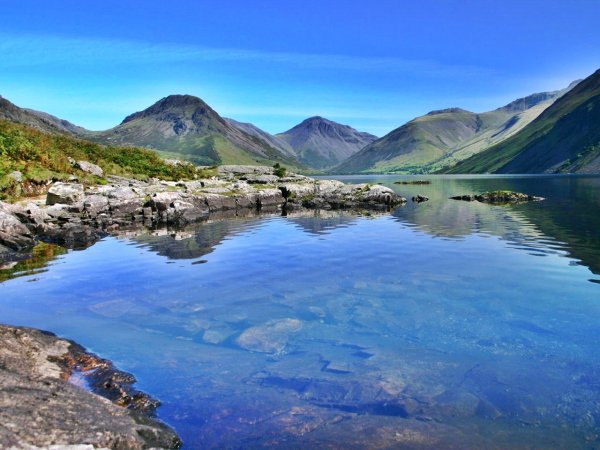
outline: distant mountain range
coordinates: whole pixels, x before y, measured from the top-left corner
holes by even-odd
[[[335,173],[424,173],[439,172],[462,173],[497,172],[600,172],[600,160],[598,156],[600,140],[599,72],[560,91],[538,93],[516,100],[500,108],[484,113],[474,113],[458,108],[438,110],[412,120],[380,138],[321,117],[311,117],[285,132],[273,135],[253,125],[222,117],[201,99],[187,95],[172,95],[164,98],[142,111],[131,114],[115,127],[104,131],[90,131],[46,113],[18,107],[0,96],[0,119],[27,125],[47,133],[62,133],[108,145],[127,145],[151,148],[167,157],[186,159],[199,165],[238,164],[282,164],[298,171],[323,171]]]
[[[58,132],[71,134],[84,133],[88,131],[83,128],[79,127],[65,120],[60,119],[47,113],[37,111],[18,107],[0,95],[0,120],[6,120],[10,122],[18,123],[29,126],[43,132],[54,133]]]
[[[319,169],[328,169],[337,165],[350,157],[378,138],[366,132],[360,132],[346,125],[343,125],[318,116],[309,118],[287,131],[275,136],[288,143],[293,150],[298,161],[308,167]]]
[[[289,154],[276,147],[256,133],[250,133],[223,118],[208,105],[197,97],[186,95],[171,95],[160,100],[145,110],[128,115],[117,127],[104,131],[87,133],[87,138],[103,144],[141,146],[154,149],[167,156],[183,158],[200,165],[229,164],[270,164],[277,162],[292,166],[298,166],[297,161]]]
[[[557,100],[526,127],[508,139],[481,152],[447,170],[448,173],[554,173],[558,172],[589,173],[600,173],[600,69],[589,77],[579,83]]]
[[[507,105],[492,111],[483,113],[474,113],[458,108],[453,108],[435,111],[414,119],[367,146],[332,170],[338,173],[377,173],[388,172],[411,173],[429,173],[455,164],[496,144],[505,140],[525,127],[571,87],[560,91],[534,94],[514,101]]]

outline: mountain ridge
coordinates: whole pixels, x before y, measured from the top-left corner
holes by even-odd
[[[430,173],[455,164],[513,135],[530,123],[559,97],[573,87],[573,82],[567,88],[557,91],[536,93],[515,100],[490,112],[475,113],[457,107],[435,110],[416,118],[397,128],[361,150],[344,162],[331,170],[335,173],[377,173],[394,171],[404,173]]]
[[[444,171],[446,173],[552,173],[561,172],[600,173],[600,69],[578,83],[557,100],[526,127],[510,138]]]
[[[314,116],[307,118],[287,131],[275,135],[276,137],[285,141],[294,149],[298,161],[306,166],[318,169],[326,169],[334,166],[351,156],[375,140],[376,136],[365,132],[361,132],[347,125],[340,124],[320,116]]]
[[[168,156],[183,157],[199,165],[232,164],[265,164],[280,163],[298,168],[299,164],[291,157],[272,145],[256,134],[250,134],[223,118],[203,100],[195,96],[178,94],[164,97],[145,109],[128,115],[119,125],[108,130],[91,133],[90,139],[104,144],[136,145],[154,149]]]

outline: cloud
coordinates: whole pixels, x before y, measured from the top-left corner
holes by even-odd
[[[35,66],[53,64],[81,65],[90,64],[142,64],[218,62],[256,62],[316,69],[329,69],[355,71],[366,71],[409,72],[429,76],[447,76],[451,75],[480,76],[490,72],[486,69],[470,66],[449,65],[434,61],[388,57],[370,57],[329,54],[312,54],[228,48],[214,48],[191,45],[169,44],[155,44],[141,41],[95,38],[80,38],[46,35],[14,35],[0,34],[0,68]]]

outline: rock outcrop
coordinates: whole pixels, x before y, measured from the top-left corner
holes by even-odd
[[[494,191],[481,194],[475,194],[460,195],[449,197],[454,200],[473,201],[478,201],[484,203],[497,204],[516,203],[534,201],[541,201],[545,198],[511,191]]]
[[[13,250],[19,250],[32,246],[35,238],[71,247],[86,247],[103,236],[116,230],[142,224],[149,227],[162,225],[181,226],[208,218],[215,213],[230,212],[234,214],[247,210],[270,212],[305,208],[318,209],[368,209],[385,210],[407,201],[387,187],[367,184],[349,185],[334,180],[318,180],[288,172],[280,177],[271,166],[219,166],[213,178],[175,182],[152,179],[144,181],[109,176],[109,184],[86,187],[77,183],[56,182],[49,187],[45,203],[31,202],[16,205],[0,204],[0,244]]]
[[[71,445],[83,445],[113,449],[179,448],[181,441],[169,427],[145,414],[159,404],[154,400],[130,387],[134,379],[131,375],[118,371],[107,361],[86,352],[81,346],[48,333],[29,328],[0,325],[0,448],[33,448],[53,446],[60,448]],[[90,375],[93,390],[104,394],[104,398],[68,382],[69,378],[78,370],[84,377]]]

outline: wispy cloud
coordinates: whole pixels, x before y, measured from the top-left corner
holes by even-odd
[[[14,35],[0,34],[0,67],[4,68],[51,64],[67,64],[71,65],[94,64],[153,64],[187,62],[191,63],[206,62],[258,62],[316,69],[328,69],[358,71],[377,71],[410,72],[425,76],[447,76],[451,75],[480,76],[490,71],[480,67],[446,64],[429,60],[408,59],[395,57],[372,57],[323,54],[294,53],[230,48],[214,48],[191,45],[171,44],[154,44],[149,42],[115,39],[79,38],[45,35]]]

